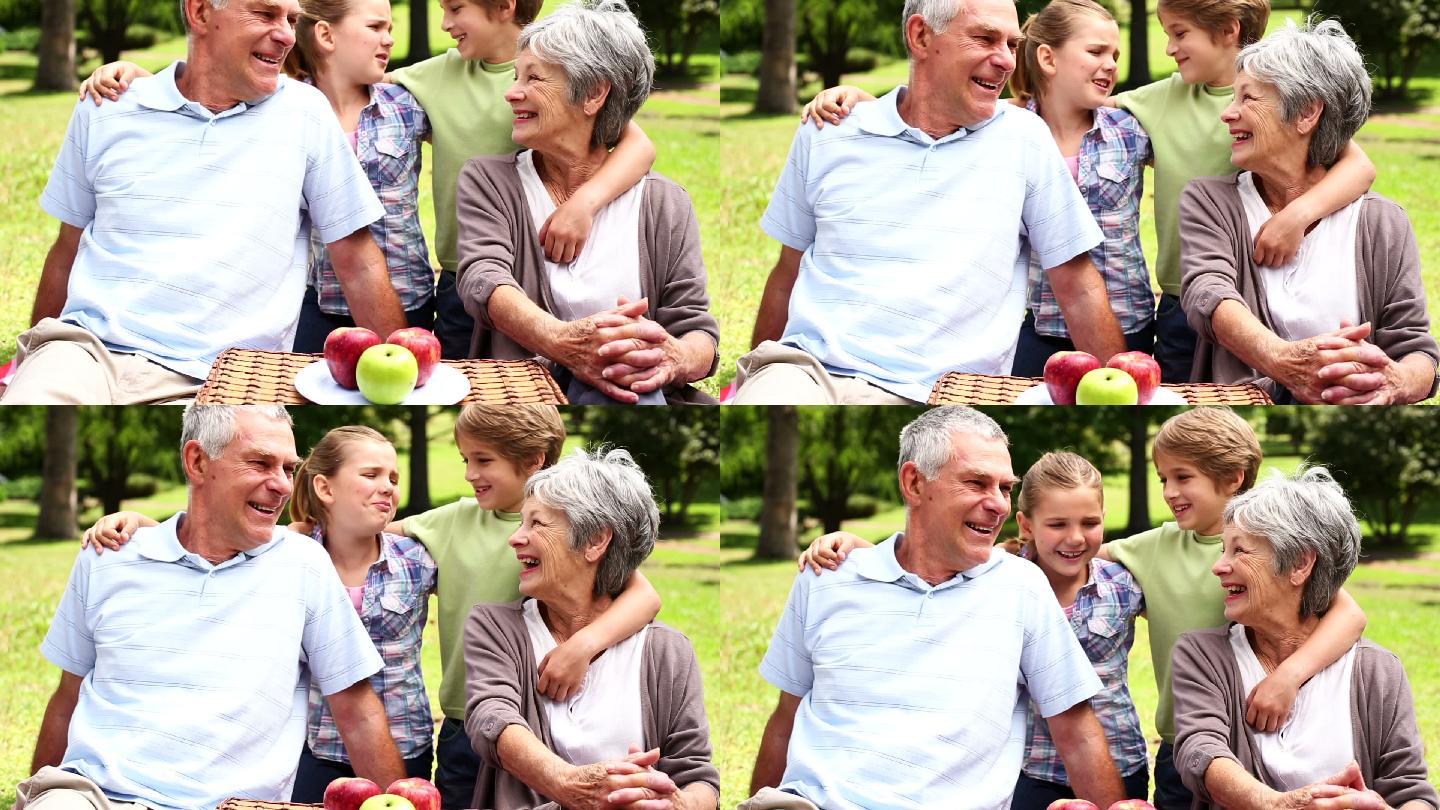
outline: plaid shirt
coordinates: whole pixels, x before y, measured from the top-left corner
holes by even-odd
[[[435,277],[418,214],[418,182],[421,166],[421,141],[430,133],[429,121],[416,99],[402,86],[382,83],[370,86],[370,103],[361,112],[356,132],[356,149],[362,166],[385,210],[385,215],[370,226],[371,233],[384,254],[391,280],[405,312],[417,309],[434,295]],[[319,306],[324,313],[347,315],[350,311],[327,251],[318,234],[312,229],[308,285],[316,289]]]
[[[403,758],[411,759],[430,748],[435,726],[421,672],[421,640],[427,619],[429,594],[436,589],[438,568],[420,542],[404,536],[381,533],[381,558],[371,565],[366,577],[360,616],[385,666],[369,680],[383,703],[392,735]],[[309,689],[307,739],[311,752],[318,758],[338,762],[349,761],[328,703],[314,684]],[[323,543],[318,527],[311,536]]]
[[[1144,329],[1154,315],[1155,299],[1139,235],[1139,211],[1143,188],[1143,164],[1153,159],[1149,137],[1136,118],[1123,109],[1101,107],[1095,111],[1095,124],[1083,137],[1079,154],[1079,187],[1105,238],[1089,255],[1104,279],[1111,307],[1125,335]],[[1034,314],[1036,331],[1041,335],[1064,337],[1070,336],[1048,277],[1032,252],[1029,263],[1027,297],[1029,310]],[[1033,98],[1026,107],[1039,114]]]
[[[1091,578],[1079,591],[1067,617],[1081,645],[1103,684],[1102,690],[1091,699],[1090,703],[1105,732],[1111,755],[1122,777],[1147,766],[1147,751],[1138,716],[1127,683],[1128,654],[1134,641],[1134,619],[1144,608],[1142,592],[1130,573],[1121,565],[1094,558],[1090,565]],[[1032,702],[1027,717],[1027,747],[1023,773],[1034,778],[1061,784],[1069,784],[1064,767],[1045,722]]]

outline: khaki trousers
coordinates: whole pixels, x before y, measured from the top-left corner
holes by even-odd
[[[0,404],[151,404],[194,398],[203,382],[175,372],[138,355],[113,353],[95,336],[84,329],[56,319],[47,318],[19,335],[15,377],[0,396]]]
[[[816,805],[802,797],[781,791],[775,788],[766,787],[761,789],[756,795],[738,804],[736,810],[821,810]]]
[[[17,789],[16,810],[145,810],[145,806],[137,803],[118,802],[109,800],[97,784],[84,777],[55,767],[46,766],[30,778],[20,783]]]
[[[736,395],[731,404],[742,405],[822,405],[845,404],[870,405],[907,405],[922,404],[896,395],[857,377],[833,375],[816,359],[804,351],[773,341],[765,341],[737,361]]]

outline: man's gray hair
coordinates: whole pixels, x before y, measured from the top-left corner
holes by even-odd
[[[612,530],[611,542],[598,566],[594,595],[616,597],[623,591],[632,574],[654,549],[660,518],[651,487],[644,473],[626,450],[601,447],[589,453],[579,449],[551,467],[537,472],[527,481],[525,495],[564,513],[570,525],[569,539],[572,550],[579,554],[607,528]]]
[[[906,0],[902,14],[902,38],[904,34],[904,27],[911,16],[920,15],[929,29],[938,34],[944,33],[950,23],[964,8],[964,0]]]
[[[1315,553],[1315,561],[1309,578],[1303,588],[1300,608],[1302,617],[1322,614],[1327,611],[1335,595],[1357,565],[1361,538],[1361,530],[1345,492],[1324,467],[1301,467],[1292,477],[1276,473],[1247,492],[1233,498],[1224,509],[1224,522],[1250,534],[1265,538],[1272,545],[1274,570],[1277,576],[1285,576],[1301,564],[1307,551]]]
[[[609,82],[610,91],[596,118],[591,144],[609,148],[617,144],[627,124],[645,102],[652,89],[655,63],[639,22],[622,0],[576,0],[522,29],[518,42],[519,51],[530,49],[535,56],[560,68],[567,75],[568,102],[576,106],[604,83]]]
[[[293,421],[284,406],[278,405],[235,406],[227,405],[198,405],[192,402],[185,408],[182,419],[181,450],[192,440],[197,441],[208,458],[218,459],[236,434],[236,415],[242,410],[264,416],[293,426]]]
[[[1307,158],[1308,165],[1329,168],[1335,164],[1354,135],[1368,118],[1371,106],[1371,81],[1358,48],[1337,20],[1316,21],[1314,17],[1301,28],[1292,21],[1263,39],[1244,48],[1236,58],[1236,69],[1275,87],[1280,97],[1281,120],[1289,125],[1316,102],[1323,103],[1323,110],[1312,135]]]
[[[929,410],[905,426],[900,433],[900,453],[897,467],[902,467],[908,461],[913,461],[921,474],[928,480],[934,480],[953,455],[953,436],[962,433],[974,434],[983,438],[1000,440],[1008,446],[1008,438],[998,423],[987,415],[967,406],[944,406]]]
[[[179,0],[179,4],[180,16],[187,36],[190,32],[191,28],[187,13],[186,12],[187,0]],[[225,8],[228,4],[229,0],[207,0],[212,8],[219,10]]]

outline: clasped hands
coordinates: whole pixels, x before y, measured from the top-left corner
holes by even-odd
[[[1340,328],[1303,340],[1291,342],[1278,374],[1271,375],[1292,393],[1298,401],[1310,404],[1393,404],[1401,393],[1397,364],[1380,348],[1367,340],[1372,330],[1370,323],[1351,325],[1342,321]]]
[[[565,807],[580,810],[669,810],[683,806],[683,795],[670,777],[654,768],[661,756],[658,749],[642,752],[632,745],[631,753],[621,760],[602,762],[576,768],[566,797],[561,802]]]
[[[614,399],[629,404],[637,403],[640,395],[656,391],[676,380],[682,381],[677,341],[658,323],[645,317],[649,301],[643,298],[633,302],[621,296],[617,306],[590,316],[561,324],[557,356],[551,358],[571,371],[577,377]]]

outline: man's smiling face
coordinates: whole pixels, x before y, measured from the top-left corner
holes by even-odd
[[[916,71],[925,70],[927,79],[926,85],[935,91],[937,106],[959,126],[970,127],[985,121],[994,115],[996,104],[1015,66],[1015,55],[1021,35],[1014,4],[1011,0],[969,0],[941,34],[928,32],[922,53],[917,53]]]
[[[272,419],[258,413],[241,410],[236,413],[234,437],[216,459],[206,459],[202,480],[196,484],[192,495],[195,507],[205,509],[222,528],[224,542],[239,551],[252,549],[270,541],[277,521],[293,489],[292,477],[300,462],[290,427],[285,421]]]

